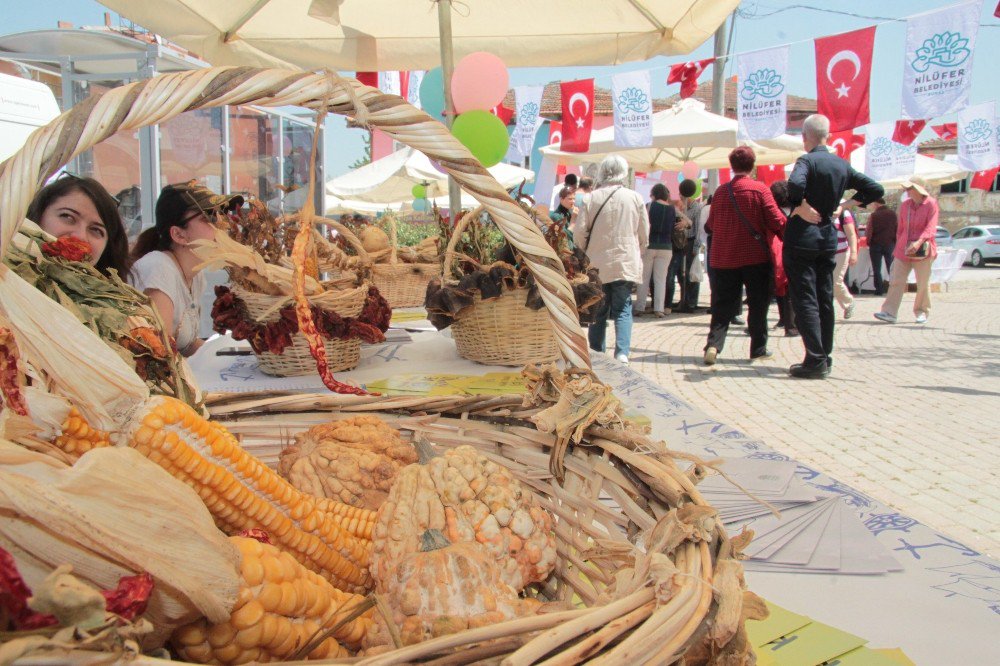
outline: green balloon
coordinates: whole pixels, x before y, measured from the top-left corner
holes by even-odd
[[[695,181],[696,183],[696,187],[694,195],[694,198],[699,198],[702,196],[703,184],[701,179],[699,179]]]
[[[413,186],[411,190],[412,195],[416,199],[423,199],[426,195],[426,185],[418,184]]]
[[[452,129],[453,134],[472,154],[484,167],[490,167],[500,162],[507,153],[509,145],[509,137],[507,129],[502,120],[487,111],[479,110],[472,110],[461,114],[455,119]]]

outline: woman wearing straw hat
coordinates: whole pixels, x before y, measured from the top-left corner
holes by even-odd
[[[939,212],[937,200],[929,195],[926,183],[922,178],[913,177],[901,184],[909,197],[899,206],[896,239],[888,291],[880,312],[874,314],[875,318],[887,323],[895,323],[902,298],[911,270],[916,274],[917,291],[913,307],[916,324],[923,324],[927,322],[931,304],[929,285],[932,265],[937,253],[935,237]]]

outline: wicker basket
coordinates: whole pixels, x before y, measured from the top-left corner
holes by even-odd
[[[479,295],[475,296],[474,304],[462,310],[450,327],[459,355],[469,360],[490,365],[522,366],[532,363],[544,363],[559,359],[559,347],[547,309],[533,310],[525,306],[528,288],[518,288],[504,291],[499,298],[483,300]],[[443,279],[448,280],[448,271],[453,261],[457,242],[469,222],[484,210],[480,207],[464,215],[457,223],[448,244],[443,265]]]
[[[273,449],[283,433],[345,413],[372,412],[445,448],[468,443],[512,469],[556,517],[560,561],[554,576],[535,592],[543,599],[563,600],[567,608],[444,636],[351,662],[361,665],[503,663],[508,666],[591,663],[606,666],[674,663],[688,657],[691,647],[709,645],[708,663],[742,663],[750,655],[742,622],[741,569],[727,535],[695,486],[704,469],[679,470],[665,446],[610,427],[581,424],[575,439],[537,428],[518,396],[422,397],[314,395],[252,396],[240,405],[209,400],[210,408],[256,453],[266,454],[266,441]],[[440,123],[396,97],[353,81],[340,81],[335,74],[242,68],[209,68],[161,76],[113,89],[69,111],[32,134],[21,151],[0,165],[0,255],[9,247],[34,193],[63,163],[116,133],[167,121],[183,112],[226,105],[305,106],[365,118],[371,126],[428,154],[485,206],[504,234],[522,254],[543,296],[560,350],[568,366],[589,369],[589,355],[574,306],[573,295],[555,255],[533,223],[495,180]],[[109,354],[81,323],[76,343],[89,345],[109,365],[86,374],[60,375],[52,389],[77,403],[83,414],[102,417],[91,425],[126,430],[135,414],[150,404],[131,384],[112,393],[108,377],[121,377],[122,361]],[[639,574],[625,593],[605,596],[616,574],[662,554],[677,570],[666,580]],[[40,340],[22,340],[22,360],[46,376],[56,371],[46,354],[47,344],[68,359],[65,347],[46,331]],[[74,649],[42,655],[41,660],[78,664],[119,658]],[[646,553],[651,527],[673,530],[677,525],[686,530],[656,552]],[[0,307],[16,339],[22,332],[0,298]],[[97,410],[95,396],[114,397],[113,408]],[[561,460],[565,476],[551,473],[550,460]],[[165,663],[153,658],[135,656],[133,664]],[[508,328],[510,335],[523,338],[525,331]],[[703,516],[695,527],[690,516]]]
[[[423,305],[428,282],[439,273],[440,269],[439,265],[435,263],[409,263],[400,262],[380,264],[376,263],[372,267],[372,281],[392,308],[418,307]]]
[[[257,353],[260,369],[270,375],[284,377],[316,374],[316,361],[312,356],[305,338],[299,331],[292,336],[292,344],[284,349],[280,355],[268,351]],[[357,317],[363,308],[368,290],[367,283],[357,287],[335,291],[329,291],[310,299],[311,303],[324,309],[333,310],[343,317]],[[232,292],[245,302],[249,316],[259,323],[272,322],[279,320],[279,310],[294,302],[291,297],[275,296],[249,292],[235,285]],[[327,359],[331,372],[343,371],[356,367],[360,358],[361,341],[357,339],[324,339]]]

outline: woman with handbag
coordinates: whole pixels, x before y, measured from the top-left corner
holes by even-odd
[[[913,307],[916,324],[923,324],[927,322],[931,306],[930,290],[929,286],[933,261],[937,255],[935,236],[938,223],[939,210],[937,200],[929,195],[925,181],[918,177],[912,177],[902,185],[909,197],[899,206],[896,242],[894,249],[889,288],[880,312],[874,314],[875,318],[887,323],[895,323],[902,298],[911,270],[916,274],[917,292]]]
[[[671,310],[665,308],[665,292],[668,270],[672,256],[672,234],[678,218],[676,210],[670,201],[667,187],[662,183],[655,183],[650,192],[651,200],[647,207],[650,224],[649,243],[643,252],[642,261],[643,266],[642,279],[638,286],[636,303],[634,305],[633,316],[642,316],[645,310],[650,282],[652,278],[653,308],[653,315],[660,319]]]
[[[713,365],[723,348],[731,321],[738,311],[744,286],[748,300],[748,325],[751,340],[750,361],[772,357],[767,348],[767,313],[772,294],[773,264],[769,238],[783,233],[785,218],[767,186],[748,177],[754,168],[755,154],[751,147],[739,146],[728,155],[734,176],[730,182],[719,187],[714,196],[706,227],[712,238],[709,262],[715,274],[711,297],[711,324],[704,352],[704,364]]]

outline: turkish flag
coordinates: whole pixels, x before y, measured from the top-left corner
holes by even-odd
[[[705,60],[693,61],[670,66],[670,68],[667,80],[667,84],[681,83],[681,87],[680,96],[682,99],[691,97],[695,93],[698,83],[698,78],[705,70],[710,65],[715,62],[715,58],[703,59]]]
[[[356,72],[356,79],[363,84],[372,87],[378,88],[378,72]]]
[[[927,120],[898,120],[896,122],[892,138],[893,141],[907,146],[911,145],[916,138],[926,125]]]
[[[594,103],[594,79],[589,79],[561,83],[563,136],[560,147],[562,151],[571,152],[585,152],[589,151],[590,137],[593,123]]]
[[[785,169],[785,165],[779,164],[775,165],[758,165],[756,168],[756,179],[768,186],[772,183],[777,181],[786,179]]]
[[[946,123],[936,126],[931,126],[931,129],[943,140],[949,140],[956,139],[958,135],[957,123]]]
[[[871,67],[875,30],[875,25],[868,28],[815,40],[817,88],[817,111],[830,119],[830,132],[849,130],[869,123],[870,117],[869,95]]]
[[[733,173],[731,168],[718,168],[719,184],[723,184],[728,183],[732,180]]]
[[[837,155],[843,159],[849,160],[851,153],[859,147],[865,144],[865,135],[854,134],[852,129],[847,131],[832,133],[828,142],[828,146],[834,149]]]
[[[971,180],[970,186],[973,188],[983,190],[988,192],[992,187],[997,175],[1000,170],[1000,166],[986,171],[980,171],[975,173]]]
[[[501,119],[505,125],[509,125],[513,117],[514,113],[513,109],[508,108],[502,104],[499,104],[491,109],[491,113]]]
[[[998,4],[994,12],[994,16],[1000,18],[1000,2],[998,2]]]
[[[550,121],[549,126],[549,145],[560,144],[563,136],[562,131],[562,123],[558,121]]]

